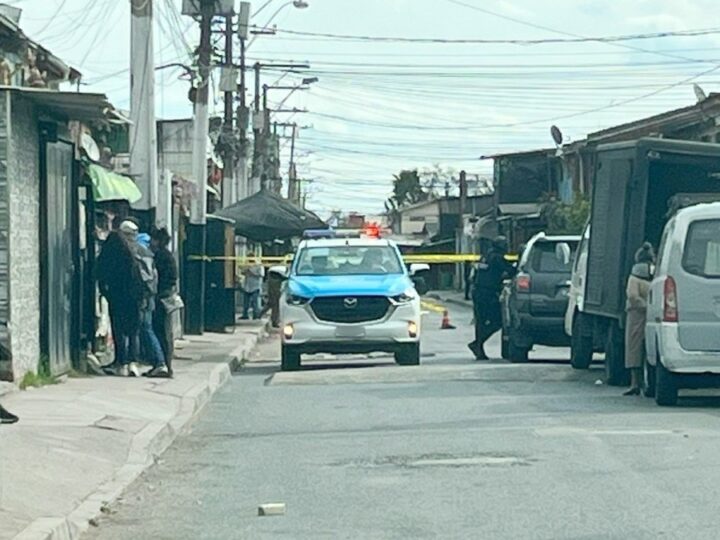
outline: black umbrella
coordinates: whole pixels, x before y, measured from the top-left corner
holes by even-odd
[[[263,190],[215,213],[216,216],[234,220],[236,234],[243,236],[255,241],[263,242],[277,239],[281,240],[302,235],[303,231],[308,229],[327,228],[327,226],[316,214],[301,208],[276,194],[267,190]]]

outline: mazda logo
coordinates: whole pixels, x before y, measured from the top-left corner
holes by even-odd
[[[357,298],[347,297],[349,298],[344,298],[343,303],[346,309],[352,309],[356,308],[358,303],[358,299]]]

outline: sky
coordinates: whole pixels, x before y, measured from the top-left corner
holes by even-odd
[[[392,177],[402,169],[466,170],[469,175],[491,175],[492,161],[479,159],[482,155],[553,146],[548,128],[555,123],[568,141],[582,139],[587,133],[695,103],[693,84],[699,84],[706,93],[720,90],[720,26],[712,26],[717,0],[636,0],[627,3],[592,0],[307,0],[308,8],[299,10],[285,0],[273,0],[250,22],[260,27],[277,25],[276,35],[260,35],[248,47],[248,63],[276,61],[309,62],[310,70],[284,75],[281,85],[297,85],[304,76],[320,79],[309,90],[292,94],[283,107],[307,109],[307,113],[276,115],[279,122],[293,121],[302,126],[296,146],[298,173],[309,193],[308,206],[325,216],[333,209],[379,214],[392,190]],[[21,26],[25,32],[84,74],[83,91],[105,92],[116,107],[129,108],[130,0],[5,0],[23,11]],[[154,0],[156,66],[179,61],[188,64],[199,37],[197,23],[180,13],[181,0]],[[169,69],[156,72],[156,113],[159,118],[187,118],[192,114],[187,81],[179,79],[179,71]],[[615,41],[578,39],[699,30],[701,35]],[[262,83],[274,84],[283,73],[263,70]],[[213,91],[210,110],[223,111],[221,94]],[[270,103],[278,104],[286,97],[282,90],[270,90]],[[283,170],[288,167],[289,143],[283,147]],[[253,0],[251,13],[255,13],[267,0]]]

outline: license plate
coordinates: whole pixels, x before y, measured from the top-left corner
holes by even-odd
[[[337,338],[360,338],[365,336],[365,328],[362,326],[340,326],[336,328],[335,334]]]

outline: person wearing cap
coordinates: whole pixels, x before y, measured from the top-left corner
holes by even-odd
[[[158,290],[158,272],[156,268],[154,253],[150,248],[151,238],[147,233],[139,233],[136,238],[136,256],[139,265],[144,286],[143,293],[143,301],[141,307],[141,321],[139,333],[139,337],[144,360],[148,361],[153,366],[151,370],[142,375],[155,378],[166,378],[171,377],[166,362],[162,347],[153,327],[153,314],[157,308],[156,297]]]
[[[484,349],[485,342],[502,327],[501,309],[499,298],[503,280],[512,275],[514,271],[513,266],[504,259],[507,252],[507,240],[502,235],[493,240],[491,248],[478,264],[475,271],[475,276],[472,293],[475,325],[475,340],[467,345],[474,355],[476,360],[487,360],[488,357]]]
[[[248,253],[248,266],[243,270],[244,280],[243,288],[244,298],[242,319],[247,321],[251,308],[253,315],[253,319],[259,319],[261,315],[260,297],[264,275],[264,268],[256,258],[254,252]]]
[[[143,297],[143,283],[131,243],[128,238],[137,234],[137,225],[128,221],[121,222],[119,231],[112,231],[105,241],[98,259],[98,280],[100,292],[107,300],[109,305],[112,332],[115,349],[115,358],[113,363],[105,369],[107,373],[122,376],[139,373],[136,362],[138,355],[138,333],[140,326],[140,314]]]
[[[645,334],[647,301],[654,269],[655,257],[653,246],[646,241],[635,253],[635,263],[627,280],[626,295],[625,355],[625,367],[630,370],[631,378],[631,387],[623,395],[640,395],[640,390],[642,365],[645,355]]]

